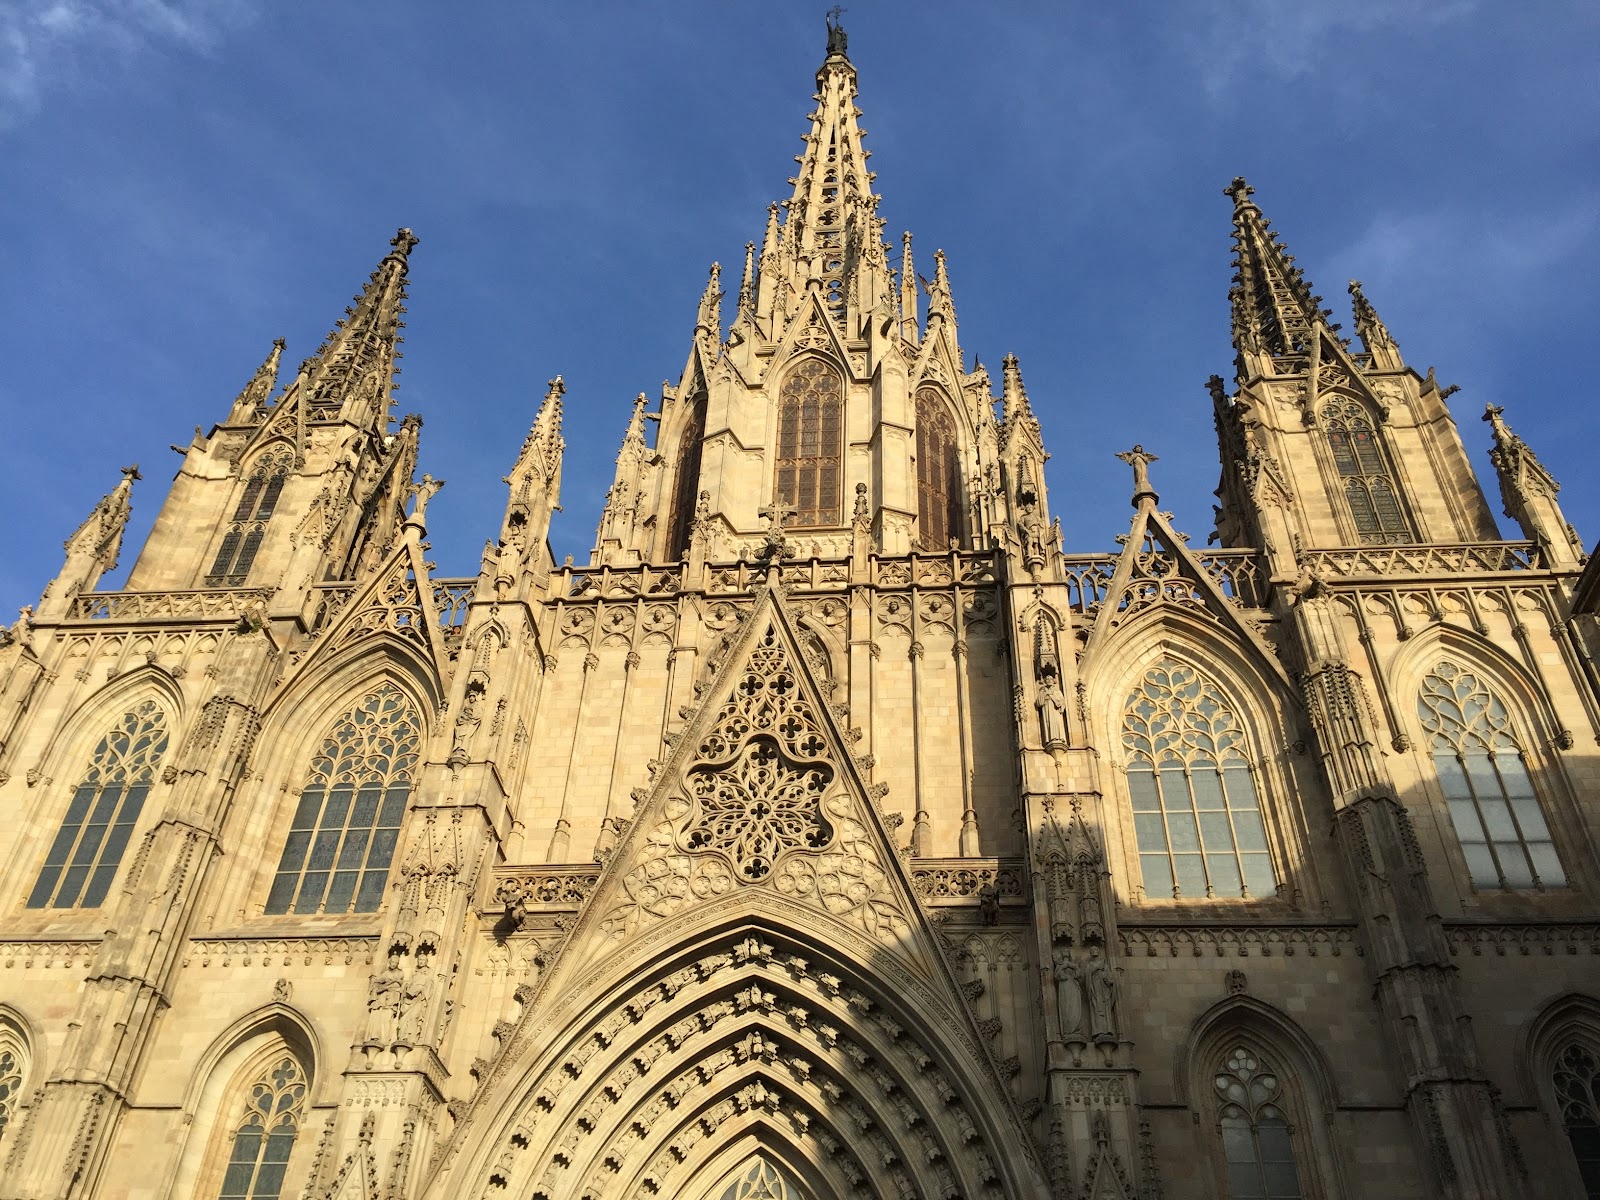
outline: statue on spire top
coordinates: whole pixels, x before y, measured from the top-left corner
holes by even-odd
[[[845,10],[836,4],[826,15],[828,36],[827,41],[827,53],[829,57],[838,56],[847,58],[847,35],[842,26],[840,18]]]

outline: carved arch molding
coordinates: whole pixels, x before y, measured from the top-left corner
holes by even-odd
[[[456,1166],[467,1178],[443,1179],[449,1194],[576,1200],[581,1197],[695,1196],[726,1174],[726,1153],[742,1142],[775,1149],[789,1163],[802,1163],[807,1199],[1007,1196],[1004,1165],[1033,1157],[1030,1146],[1000,1146],[932,1037],[913,1031],[903,1014],[830,972],[802,947],[745,932],[666,965],[664,975],[619,996],[565,1033],[519,1088],[521,1101],[498,1125],[494,1142]],[[552,1031],[529,1030],[539,1040]]]

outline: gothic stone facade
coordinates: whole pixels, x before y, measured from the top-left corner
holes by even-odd
[[[1017,363],[966,372],[943,255],[922,304],[908,235],[893,270],[857,123],[855,70],[833,29],[794,193],[748,250],[730,322],[714,267],[679,384],[633,408],[590,564],[557,567],[546,546],[563,461],[559,378],[513,463],[506,514],[475,578],[437,579],[424,554],[431,477],[414,484],[420,420],[389,413],[413,235],[401,230],[348,316],[284,383],[278,344],[217,427],[195,438],[124,590],[94,590],[119,553],[132,472],[68,540],[65,567],[0,647],[0,1196],[133,1198],[1088,1197],[1550,1197],[1600,1194],[1595,1098],[1600,1026],[1596,629],[1573,607],[1583,555],[1538,458],[1491,410],[1499,488],[1523,540],[1502,541],[1438,383],[1414,370],[1355,284],[1356,346],[1338,335],[1241,181],[1235,183],[1234,381],[1211,380],[1222,463],[1217,549],[1191,547],[1159,508],[1149,453],[1131,449],[1133,524],[1116,553],[1066,554],[1049,508],[1041,433]]]

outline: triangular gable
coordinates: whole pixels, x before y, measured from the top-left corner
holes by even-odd
[[[790,617],[776,594],[768,590],[745,620],[698,710],[675,738],[674,749],[645,794],[575,928],[569,946],[591,945],[587,958],[598,958],[637,933],[694,905],[719,901],[736,904],[742,889],[764,889],[816,910],[819,920],[836,920],[872,936],[929,980],[947,968],[902,864],[886,819],[878,809],[808,664]]]
[[[926,380],[940,384],[953,399],[962,395],[965,378],[965,373],[950,325],[940,321],[932,336],[924,337],[916,358],[908,374],[912,389]]]
[[[851,360],[838,329],[823,305],[819,288],[809,286],[807,292],[779,342],[771,361],[773,367],[779,366],[795,354],[807,350],[815,350],[833,357],[848,373],[852,371]]]
[[[1092,1127],[1097,1146],[1095,1152],[1085,1171],[1082,1195],[1085,1200],[1131,1200],[1134,1194],[1132,1184],[1125,1169],[1112,1148],[1108,1121],[1104,1113],[1095,1112]]]
[[[1339,389],[1353,392],[1361,396],[1379,413],[1386,413],[1390,403],[1387,399],[1379,396],[1349,351],[1327,327],[1319,325],[1313,369],[1316,377],[1312,381],[1309,402],[1313,410],[1322,394]]]
[[[1116,631],[1138,614],[1164,606],[1200,614],[1222,626],[1255,651],[1263,667],[1286,686],[1290,683],[1285,670],[1258,630],[1242,616],[1235,601],[1226,595],[1213,575],[1201,564],[1164,515],[1149,505],[1140,505],[1103,599],[1093,617],[1085,652],[1086,661],[1114,638]]]
[[[299,662],[284,686],[357,640],[385,633],[413,644],[422,656],[434,664],[436,674],[448,659],[428,568],[418,545],[409,532],[402,529],[396,545],[364,584],[360,584]]]

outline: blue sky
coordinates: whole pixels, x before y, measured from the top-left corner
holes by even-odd
[[[120,579],[149,527],[195,424],[210,428],[280,334],[291,364],[312,351],[404,223],[418,231],[399,410],[423,413],[422,468],[450,483],[428,512],[440,572],[467,575],[499,522],[507,471],[550,375],[568,380],[567,467],[553,549],[585,561],[632,396],[680,373],[708,263],[736,267],[790,174],[824,47],[822,6],[703,0],[668,3],[278,3],[255,0],[0,0],[0,408],[7,436],[0,490],[0,621],[35,596],[60,563],[60,543],[130,460],[144,468]],[[888,231],[913,230],[920,262],[947,250],[964,348],[991,367],[1017,352],[1053,457],[1048,483],[1071,550],[1109,549],[1129,518],[1127,469],[1110,456],[1138,440],[1161,456],[1153,477],[1182,528],[1204,541],[1217,471],[1205,377],[1228,373],[1229,204],[1220,189],[1241,173],[1319,291],[1348,325],[1344,283],[1358,276],[1412,364],[1464,389],[1452,401],[1466,442],[1496,502],[1480,411],[1492,400],[1564,483],[1563,504],[1588,543],[1600,536],[1596,397],[1589,363],[1600,296],[1600,6],[1589,0],[1420,0],[957,3],[859,1],[844,14]]]

